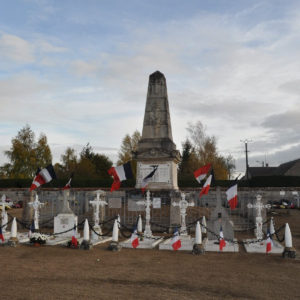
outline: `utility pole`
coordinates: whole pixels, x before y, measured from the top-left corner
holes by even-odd
[[[248,161],[248,143],[253,141],[251,140],[246,139],[244,140],[239,140],[245,144],[245,148],[246,164],[246,170],[245,174],[246,180],[250,179],[247,177],[249,176],[248,171],[249,166]]]

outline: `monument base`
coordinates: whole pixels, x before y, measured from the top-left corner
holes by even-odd
[[[266,240],[264,240],[261,242],[250,243],[253,241],[255,241],[255,239],[245,239],[247,240],[243,240],[245,249],[247,253],[261,253],[266,254]],[[273,239],[273,243],[272,248],[270,252],[267,253],[269,254],[282,254],[284,250],[284,248],[278,241],[274,241]]]
[[[192,239],[190,235],[182,235],[184,236],[179,236],[179,238],[181,241],[181,247],[177,250],[180,251],[192,251],[195,243],[195,239],[193,237]],[[170,238],[165,241],[159,244],[159,250],[169,250],[174,251],[173,247],[172,246],[172,242],[173,238]]]
[[[227,246],[223,247],[222,251],[220,251],[219,246],[219,241],[217,240],[207,240],[205,247],[205,251],[214,252],[239,252],[239,245],[236,243],[234,243],[226,241],[226,245]],[[234,239],[234,241],[237,241],[237,239]]]
[[[55,217],[54,218],[54,234],[57,234],[61,237],[65,237],[65,238],[74,236],[75,235],[75,237],[80,237],[80,235],[78,235],[77,227],[78,221],[78,217],[73,214],[62,213],[64,214],[59,214]],[[73,229],[75,224],[76,228],[75,229],[75,234]]]
[[[137,247],[137,249],[152,249],[156,247],[157,245],[163,241],[163,237],[157,236],[153,236],[153,238],[145,238],[141,240],[139,240],[139,244]],[[120,243],[122,247],[127,248],[133,248],[130,239],[129,239]]]

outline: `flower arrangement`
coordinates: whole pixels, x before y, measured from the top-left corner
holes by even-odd
[[[37,244],[35,243],[41,244],[45,244],[48,238],[45,234],[37,233],[39,232],[34,232],[33,234],[32,232],[30,239],[30,243]]]

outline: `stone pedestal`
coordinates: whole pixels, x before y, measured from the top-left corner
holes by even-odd
[[[154,248],[163,241],[163,237],[155,236],[152,237],[154,238],[147,238],[139,239],[139,244],[137,247],[137,249],[152,249]],[[127,248],[133,248],[131,242],[131,238],[120,243],[122,247]]]
[[[179,237],[181,241],[181,247],[176,251],[192,251],[195,243],[195,239],[188,235],[183,235],[185,236],[179,236]],[[172,245],[172,243],[173,237],[159,244],[159,250],[169,250],[174,251]],[[203,239],[202,245],[205,249],[206,242],[206,238],[204,241]]]
[[[247,253],[259,253],[266,254],[266,240],[260,241],[262,242],[256,242],[254,243],[252,242],[257,240],[255,239],[247,239],[245,240],[244,241],[244,246],[245,248]],[[284,250],[284,247],[277,241],[272,240],[273,244],[270,252],[267,253],[270,254],[282,254]]]

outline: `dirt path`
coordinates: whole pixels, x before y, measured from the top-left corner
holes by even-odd
[[[60,247],[42,246],[44,247],[20,246],[16,248],[0,247],[1,274],[0,279],[0,299],[72,299],[76,298],[85,299],[296,299],[300,299],[300,259],[283,259],[278,255],[267,256],[263,254],[248,254],[244,251],[235,254],[225,253],[207,253],[201,256],[194,256],[188,252],[177,252],[150,250],[123,249],[117,253],[113,253],[107,250],[107,244],[94,247],[91,251],[76,250]],[[293,244],[300,250],[300,211],[296,210],[288,212],[281,209],[275,217],[276,228],[288,221],[293,235]]]

